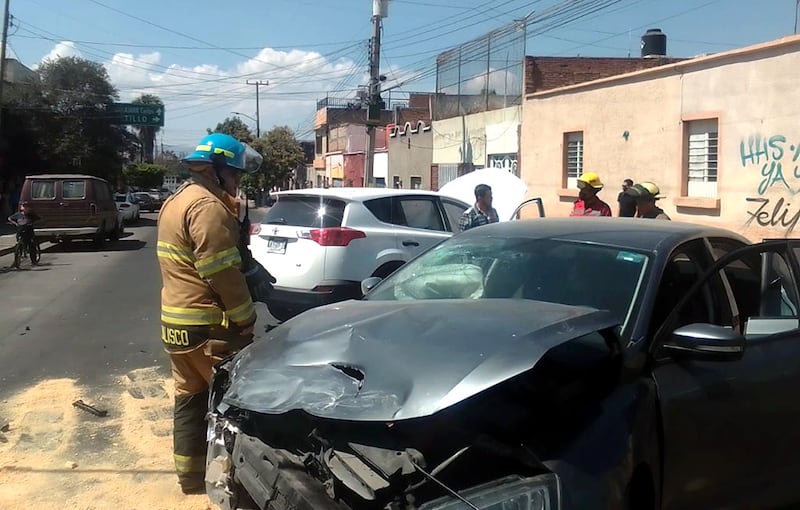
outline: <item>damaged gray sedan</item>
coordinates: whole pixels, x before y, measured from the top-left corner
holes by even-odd
[[[294,318],[216,368],[210,400],[209,448],[206,481],[209,498],[223,509],[367,509],[486,510],[767,508],[792,502],[800,463],[789,455],[800,442],[762,454],[753,438],[762,438],[768,423],[774,435],[776,418],[796,416],[800,408],[782,387],[787,376],[800,383],[800,335],[798,331],[797,263],[790,240],[754,245],[730,231],[677,223],[581,218],[520,221],[478,227],[448,240],[408,263],[382,282],[365,281],[366,298],[316,308]],[[790,442],[800,435],[779,424]]]

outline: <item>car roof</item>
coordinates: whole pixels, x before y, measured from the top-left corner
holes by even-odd
[[[409,195],[424,196],[433,196],[444,197],[440,193],[426,190],[417,190],[386,188],[333,187],[335,188],[310,188],[273,192],[273,195],[282,196],[317,196],[337,198],[359,201],[392,196],[405,196]],[[454,198],[452,199],[461,202],[460,200]]]
[[[25,177],[28,179],[90,179],[99,180],[105,182],[108,182],[104,179],[94,176],[82,174],[39,174],[35,175],[30,175]]]
[[[634,218],[608,218],[568,217],[566,218],[542,218],[495,223],[466,231],[460,236],[515,236],[572,240],[581,242],[605,244],[652,252],[669,249],[689,240],[704,237],[715,237],[732,238],[750,244],[746,238],[730,230],[692,223]]]

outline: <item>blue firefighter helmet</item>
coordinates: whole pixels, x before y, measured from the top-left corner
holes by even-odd
[[[204,137],[196,147],[194,152],[185,157],[182,161],[189,163],[193,162],[220,163],[246,173],[255,173],[259,169],[262,162],[262,157],[257,151],[247,144],[229,135],[220,133],[213,133]]]

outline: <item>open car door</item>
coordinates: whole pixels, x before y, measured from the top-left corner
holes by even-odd
[[[524,201],[517,207],[512,215],[509,219],[509,221],[518,220],[522,218],[522,210],[531,207],[535,205],[537,208],[537,213],[539,218],[545,217],[545,213],[543,203],[541,197],[535,197]]]
[[[697,240],[673,252],[662,277],[653,315],[676,298],[677,303],[657,328],[651,347],[654,377],[657,383],[662,420],[664,461],[662,509],[699,510],[709,508],[781,508],[796,504],[800,462],[794,453],[800,448],[800,431],[795,423],[800,411],[796,390],[800,384],[800,267],[797,262],[800,240],[768,241],[731,250],[708,263],[716,238],[708,239],[705,244]]]

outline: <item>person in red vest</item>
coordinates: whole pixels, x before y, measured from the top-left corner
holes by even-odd
[[[579,199],[574,202],[573,210],[569,216],[603,216],[612,217],[612,212],[610,206],[606,203],[597,197],[597,194],[604,186],[597,174],[593,172],[587,172],[578,177],[577,181],[577,185],[579,189]]]

